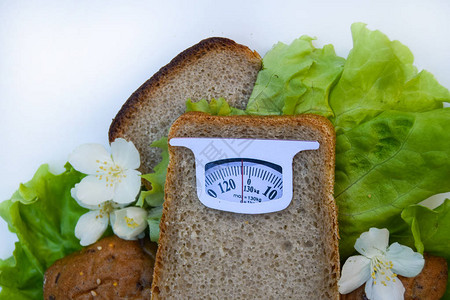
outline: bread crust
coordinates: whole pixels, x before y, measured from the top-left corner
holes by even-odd
[[[260,55],[255,51],[251,51],[248,47],[238,44],[230,39],[219,37],[213,37],[202,40],[197,44],[185,50],[179,54],[163,67],[149,79],[140,86],[127,100],[111,123],[109,131],[109,141],[112,142],[116,138],[121,137],[123,133],[132,119],[131,116],[141,105],[147,105],[146,101],[158,86],[164,84],[168,81],[169,77],[177,76],[181,69],[193,63],[209,51],[227,51],[231,50],[244,55],[248,57],[248,60],[252,61],[261,59]]]
[[[179,117],[172,126],[169,133],[169,140],[174,137],[182,137],[185,124],[200,124],[213,127],[219,125],[224,127],[239,124],[244,127],[267,126],[298,126],[309,127],[320,132],[321,136],[320,141],[321,147],[325,147],[326,157],[326,176],[324,191],[327,196],[326,201],[327,210],[330,223],[330,229],[332,232],[332,243],[333,253],[330,259],[333,271],[336,275],[336,283],[331,289],[331,294],[338,300],[337,282],[340,272],[340,267],[338,243],[339,237],[338,229],[337,208],[333,195],[334,189],[335,144],[335,133],[334,128],[330,122],[325,118],[314,114],[308,114],[291,116],[213,116],[198,112],[189,112]],[[159,289],[158,284],[161,279],[162,263],[162,257],[165,255],[164,250],[168,242],[166,234],[168,223],[166,219],[170,208],[176,205],[169,195],[169,189],[173,188],[173,184],[176,179],[174,168],[176,167],[173,163],[169,163],[165,188],[165,201],[163,205],[163,213],[160,225],[160,237],[159,242],[160,246],[157,253],[153,277],[154,279],[152,287],[152,299],[159,299]],[[169,153],[170,157],[174,156],[177,147],[173,147],[169,145]],[[214,133],[211,137],[224,137]]]
[[[159,103],[155,98],[159,92],[163,90],[171,81],[176,80],[180,73],[194,66],[199,60],[208,55],[221,52],[233,54],[237,57],[243,57],[245,62],[255,67],[249,67],[249,71],[254,71],[254,78],[249,78],[251,86],[253,86],[257,73],[261,67],[261,58],[257,52],[252,50],[229,39],[220,37],[212,37],[202,40],[197,44],[185,50],[179,54],[144,83],[131,95],[123,105],[111,123],[108,136],[110,143],[119,137],[131,139],[135,138],[136,133],[132,133],[132,124],[139,122],[140,112],[143,108],[156,106],[156,110],[161,109],[177,111],[172,106],[180,104],[174,102],[170,103]],[[241,106],[247,103],[247,96],[243,100],[241,95],[238,103],[229,103],[233,106]],[[154,165],[150,166],[143,165],[140,170],[145,173],[150,172]],[[184,108],[184,102],[188,99],[173,99],[181,102]],[[211,96],[206,92],[202,97],[209,99]],[[164,129],[157,128],[158,131],[162,131],[161,136],[165,135]],[[180,115],[176,111],[173,116],[173,120]],[[141,151],[143,146],[139,145],[137,149]],[[216,95],[218,97],[227,95]],[[195,77],[191,79],[195,82]],[[205,87],[205,90],[211,87]]]
[[[121,239],[114,235],[105,238],[79,251],[58,260],[47,269],[44,275],[43,299],[91,299],[94,295],[99,299],[144,299],[150,297],[150,290],[152,279],[152,272],[156,251],[156,244],[148,240],[130,241]]]

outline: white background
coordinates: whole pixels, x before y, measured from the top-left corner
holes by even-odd
[[[320,1],[316,0],[300,1],[163,1],[95,1],[15,1],[2,0],[0,4],[0,179],[0,201],[8,199],[17,188],[19,183],[28,181],[40,164],[48,162],[55,171],[61,170],[68,154],[78,145],[89,141],[107,145],[107,133],[111,120],[131,93],[153,74],[184,49],[209,36],[224,36],[244,44],[264,55],[276,41],[289,42],[303,34],[317,37],[316,45],[333,44],[339,56],[346,57],[352,46],[350,26],[353,22],[360,21],[367,23],[370,29],[378,29],[393,39],[397,39],[408,46],[415,55],[417,68],[431,71],[445,87],[450,88],[450,2],[415,0],[404,1],[388,0]],[[7,232],[5,221],[0,220],[0,257],[4,258],[12,253],[14,237]]]

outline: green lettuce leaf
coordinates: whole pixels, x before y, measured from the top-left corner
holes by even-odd
[[[74,228],[80,216],[88,211],[79,206],[70,194],[71,188],[85,176],[75,170],[67,163],[65,172],[59,175],[52,174],[49,170],[48,165],[42,165],[37,171],[32,180],[20,186],[18,191],[14,193],[11,199],[0,203],[0,216],[6,221],[11,232],[16,233],[19,241],[11,258],[4,260],[0,260],[0,285],[3,289],[0,293],[0,299],[42,299],[43,277],[45,270],[55,261],[73,252],[81,249],[79,241],[74,234]]]
[[[0,299],[18,299],[22,300],[37,299],[43,299],[42,289],[43,281],[43,276],[34,266],[32,262],[24,251],[20,243],[18,241],[15,245],[15,249],[13,255],[8,259],[4,260],[0,260],[0,284],[2,287],[0,294]]]
[[[425,250],[430,254],[444,257],[448,260],[450,260],[450,200],[446,199],[443,204],[433,210],[420,205],[412,205],[404,209],[401,214],[402,219],[409,225],[415,242],[415,246],[418,252],[423,253]]]
[[[163,137],[159,140],[155,141],[150,145],[153,147],[157,147],[162,150],[161,154],[162,158],[161,162],[154,168],[154,172],[142,175],[141,177],[149,182],[152,186],[151,190],[141,192],[140,198],[137,203],[142,203],[143,198],[148,205],[153,207],[162,205],[164,198],[164,190],[165,180],[167,172],[168,162],[169,164],[168,144],[167,137]]]
[[[151,208],[149,211],[148,217],[147,219],[149,227],[150,239],[151,241],[158,242],[159,238],[160,231],[160,227],[159,227],[162,215],[162,211],[163,209],[162,205],[160,206]]]
[[[332,48],[316,49],[312,44],[312,39],[304,36],[287,45],[278,42],[263,58],[263,68],[260,72],[246,110],[248,114],[265,115],[315,113],[330,118],[337,131],[335,197],[338,205],[341,240],[340,246],[342,259],[346,258],[354,252],[353,246],[357,237],[371,227],[385,227],[389,229],[393,238],[414,245],[413,237],[400,216],[403,209],[434,194],[450,190],[449,166],[450,117],[449,110],[442,108],[444,101],[450,101],[450,92],[438,83],[431,73],[424,71],[418,72],[413,63],[413,56],[409,49],[397,41],[391,41],[382,32],[368,30],[365,24],[356,23],[352,25],[353,47],[346,60],[337,57]]]
[[[154,168],[154,172],[152,173],[142,175],[142,177],[150,183],[153,189],[141,192],[140,198],[137,205],[144,206],[144,199],[146,205],[149,206],[149,214],[147,220],[149,225],[150,239],[151,241],[158,242],[159,236],[159,225],[162,214],[162,204],[164,200],[164,188],[169,160],[168,143],[167,137],[164,137],[159,140],[152,143],[151,147],[159,147],[162,151],[162,161]]]
[[[388,228],[392,236],[408,234],[401,231],[407,227],[399,226],[398,220],[403,209],[410,205],[415,204],[432,195],[450,190],[450,179],[448,175],[450,171],[450,121],[450,108],[445,108],[422,113],[412,112],[386,111],[369,121],[337,137],[336,149],[335,197],[339,207],[339,219],[341,239],[340,251],[344,258],[350,256],[354,251],[353,245],[359,235],[371,227]]]
[[[431,110],[442,107],[442,102],[447,101],[450,97],[449,91],[438,83],[431,74],[425,71],[418,73],[413,64],[413,56],[409,49],[397,41],[390,41],[387,36],[378,31],[371,31],[367,29],[365,24],[355,22],[352,26],[353,42],[354,46],[346,60],[341,78],[331,92],[329,102],[335,114],[333,120],[337,133],[351,129],[375,117],[384,111],[390,110],[418,112]]]
[[[401,215],[402,218],[408,225],[414,238],[415,248],[422,253],[425,251],[430,254],[446,258],[449,266],[450,266],[450,200],[446,199],[443,204],[432,210],[426,207],[419,205],[412,205],[404,209]],[[447,289],[445,294],[442,299],[450,299],[450,269],[447,284]]]
[[[315,48],[312,43],[313,39],[307,36],[303,36],[293,41],[290,45],[279,42],[263,57],[263,67],[258,76],[246,109],[246,113],[260,115],[271,115],[309,113],[314,113],[329,117],[334,116],[328,101],[329,91],[339,77],[343,69],[344,59],[337,56],[332,45],[327,45],[320,49]]]
[[[400,213],[407,206],[418,203],[431,195],[450,190],[450,181],[447,175],[450,171],[449,158],[449,109],[442,109],[442,101],[450,101],[450,92],[439,84],[431,74],[425,71],[418,73],[413,64],[413,57],[409,49],[397,41],[391,41],[381,32],[368,30],[363,23],[354,23],[352,29],[354,46],[347,59],[340,79],[331,92],[329,101],[335,115],[331,120],[335,126],[337,134],[336,147],[336,173],[335,196],[339,209],[339,217],[341,237],[340,249],[342,258],[346,258],[354,251],[353,244],[360,233],[366,231],[371,227],[385,227],[390,230],[391,236],[405,242],[412,239],[411,234],[401,220]]]

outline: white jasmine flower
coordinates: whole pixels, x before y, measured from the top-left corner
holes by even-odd
[[[95,243],[103,234],[106,230],[110,222],[110,215],[115,209],[124,207],[111,201],[107,201],[95,206],[88,206],[80,204],[82,206],[91,210],[80,217],[76,225],[75,230],[75,236],[79,239],[82,246],[86,246]]]
[[[115,210],[113,214],[111,214],[111,222],[114,233],[119,237],[126,240],[134,240],[144,231],[147,226],[147,211],[139,207],[128,207],[120,210]]]
[[[353,256],[347,259],[343,267],[341,279],[339,281],[339,293],[344,294],[350,293],[366,282],[365,291],[367,298],[376,300],[389,299],[394,300],[403,298],[405,288],[396,275],[401,275],[407,277],[412,277],[416,276],[421,272],[424,265],[424,258],[420,253],[414,252],[411,248],[395,243],[388,247],[389,235],[389,231],[386,229],[371,228],[368,232],[363,233],[357,240],[355,244],[355,248],[361,255]]]
[[[97,205],[110,200],[116,203],[125,204],[133,202],[140,190],[141,183],[140,172],[136,170],[140,165],[140,159],[138,151],[132,142],[128,142],[124,139],[119,138],[111,143],[111,154],[102,145],[96,144],[84,144],[75,149],[69,157],[69,163],[77,170],[87,175],[75,188],[75,194],[80,203],[87,205]]]
[[[147,211],[139,207],[133,207],[123,208],[126,204],[119,204],[112,201],[106,201],[97,205],[87,205],[81,202],[76,196],[75,189],[72,189],[72,197],[77,201],[80,206],[91,210],[80,217],[75,228],[75,236],[79,239],[82,246],[86,246],[95,243],[104,233],[111,222],[114,233],[121,238],[129,240],[136,239],[145,229],[147,225],[146,216],[147,218]]]

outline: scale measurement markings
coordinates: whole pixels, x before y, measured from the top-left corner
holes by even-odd
[[[281,183],[281,178],[277,178],[279,179],[276,181],[277,182],[273,184],[276,186],[277,186],[277,184]]]
[[[227,159],[216,161],[206,164],[205,169],[205,178],[204,183],[206,187],[205,193],[211,197],[218,200],[235,202],[240,203],[258,203],[278,199],[283,195],[282,186],[283,176],[281,167],[270,162],[252,159],[238,158]]]

